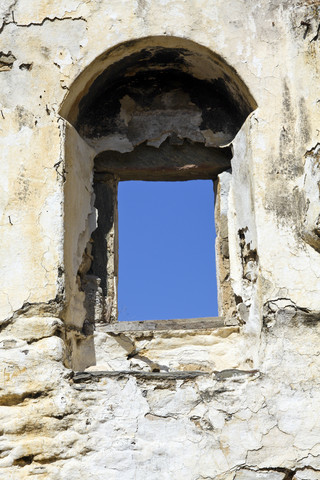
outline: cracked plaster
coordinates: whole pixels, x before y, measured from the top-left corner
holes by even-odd
[[[0,181],[1,276],[0,299],[0,478],[12,480],[28,478],[57,480],[87,478],[130,479],[241,480],[316,480],[320,478],[319,384],[319,258],[318,235],[319,199],[318,172],[319,128],[318,67],[319,1],[233,1],[232,8],[224,2],[144,1],[72,1],[1,0],[0,5],[1,50],[10,63],[0,70],[0,144],[1,148]],[[130,333],[129,348],[124,348],[113,336],[97,329],[93,337],[80,332],[84,317],[83,298],[74,280],[94,224],[87,220],[96,214],[90,202],[92,161],[95,153],[59,113],[68,92],[74,92],[74,81],[83,73],[78,95],[88,79],[100,74],[95,59],[120,43],[144,37],[173,35],[201,44],[224,58],[236,70],[259,105],[233,141],[232,177],[224,195],[222,212],[227,224],[230,260],[230,293],[236,297],[241,323],[231,335],[220,336],[212,332],[153,332],[151,339]],[[78,183],[83,204],[75,212],[69,234],[70,256],[63,254],[65,208],[63,192],[68,168],[76,158],[73,175],[87,181]],[[90,364],[90,376],[78,379],[68,367],[71,339],[80,345],[78,366]],[[66,299],[74,306],[65,326],[65,288],[69,289]],[[183,378],[173,374],[192,368],[202,374]],[[127,371],[113,375],[97,374],[102,369]],[[243,259],[256,251],[256,261],[248,265]],[[125,137],[118,140],[124,150],[128,148]],[[226,311],[235,307],[226,302],[220,307]],[[149,370],[160,370],[157,376],[148,376]]]

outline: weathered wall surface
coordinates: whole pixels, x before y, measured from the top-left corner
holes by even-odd
[[[0,5],[0,208],[1,216],[0,335],[0,479],[71,479],[140,479],[309,480],[320,479],[319,380],[320,257],[319,146],[320,105],[318,95],[320,6],[318,1],[235,0],[231,2],[149,0],[129,1],[29,0],[1,0]],[[219,189],[219,261],[229,274],[219,298],[226,326],[184,330],[116,333],[97,326],[96,331],[84,328],[85,311],[84,298],[77,276],[97,218],[92,202],[92,163],[99,146],[80,137],[73,126],[76,122],[74,108],[110,59],[109,51],[121,43],[141,39],[140,49],[157,44],[157,37],[175,37],[209,49],[236,71],[257,104],[232,142],[232,175],[222,174]],[[90,365],[86,372],[74,375],[70,367],[81,370]]]

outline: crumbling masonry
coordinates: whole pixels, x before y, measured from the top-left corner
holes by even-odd
[[[206,0],[3,0],[0,4],[0,206],[0,274],[0,479],[98,480],[320,480],[320,106],[320,1],[307,0]],[[215,192],[216,251],[218,284],[219,318],[173,319],[167,321],[117,322],[118,247],[117,192],[119,180],[168,180],[212,179]]]

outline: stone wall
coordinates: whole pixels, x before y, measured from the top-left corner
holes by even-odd
[[[0,479],[127,479],[320,480],[319,373],[320,264],[319,139],[319,42],[320,2],[308,0],[244,0],[224,1],[148,0],[100,1],[60,0],[3,0],[0,4],[0,153],[1,269],[0,284]],[[117,244],[115,195],[107,241],[106,294],[99,276],[90,274],[94,237],[99,221],[94,192],[94,163],[107,176],[111,149],[116,168],[135,151],[155,148],[162,160],[169,146],[191,145],[205,157],[215,148],[215,161],[227,162],[221,170],[210,170],[216,187],[217,256],[219,283],[220,318],[134,325],[107,323],[116,320]],[[146,110],[133,94],[147,86],[133,80],[152,71],[187,75],[194,80],[188,92],[175,86],[163,96],[152,93]],[[116,92],[122,109],[113,111],[109,99]],[[181,157],[177,157],[175,175],[182,175]],[[217,108],[211,119],[202,113],[208,108]],[[140,165],[148,169],[147,153]],[[212,98],[221,98],[221,105],[211,103]],[[88,297],[93,312],[88,319]],[[97,108],[106,105],[107,116]],[[170,132],[163,132],[167,121]]]

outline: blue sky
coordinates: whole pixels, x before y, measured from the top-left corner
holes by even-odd
[[[118,304],[120,321],[185,318],[217,316],[217,294],[214,247],[215,236],[214,225],[214,206],[213,183],[209,180],[198,180],[181,182],[159,182],[125,181],[119,183],[119,291]]]

